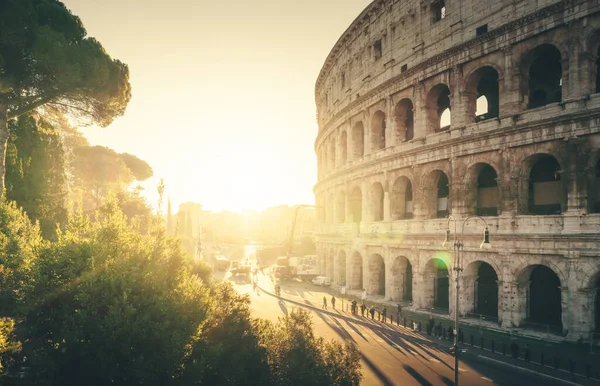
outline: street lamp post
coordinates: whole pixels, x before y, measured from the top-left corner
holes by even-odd
[[[491,249],[491,245],[489,239],[489,232],[487,222],[480,216],[467,216],[462,222],[460,239],[457,240],[456,224],[456,220],[451,214],[448,218],[445,241],[443,242],[442,247],[444,247],[450,240],[450,220],[452,220],[454,224],[454,232],[452,245],[455,253],[453,265],[453,269],[455,273],[455,297],[454,320],[454,344],[451,349],[453,352],[455,360],[454,369],[454,386],[458,386],[459,369],[459,342],[458,338],[459,322],[459,291],[460,287],[459,280],[460,272],[463,270],[460,258],[460,252],[464,245],[462,241],[464,231],[464,227],[467,221],[474,218],[477,219],[482,220],[485,225],[484,234],[484,240],[480,245],[480,249]]]

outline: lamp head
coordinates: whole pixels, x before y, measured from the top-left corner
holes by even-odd
[[[450,240],[450,229],[448,229],[450,228],[446,229],[445,239],[442,245],[442,247],[445,247],[446,245]]]
[[[484,239],[480,246],[480,249],[483,249],[488,250],[492,248],[491,244],[489,240],[489,231],[487,227],[486,226],[484,233]]]

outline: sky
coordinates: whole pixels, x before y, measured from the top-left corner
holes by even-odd
[[[92,145],[101,145],[133,154],[148,162],[154,170],[154,177],[142,184],[145,195],[154,206],[158,199],[156,187],[161,177],[165,180],[167,196],[175,209],[181,203],[191,201],[201,203],[207,210],[260,210],[280,204],[314,204],[313,187],[317,181],[317,167],[314,143],[317,133],[314,85],[325,59],[340,35],[372,0],[64,0],[67,7],[81,18],[89,36],[97,38],[111,56],[129,64],[133,97],[124,116],[118,118],[107,128],[90,127],[81,129]]]

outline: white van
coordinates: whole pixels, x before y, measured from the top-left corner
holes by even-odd
[[[325,276],[318,276],[312,280],[312,283],[319,286],[330,286],[331,284],[331,282],[329,278]]]

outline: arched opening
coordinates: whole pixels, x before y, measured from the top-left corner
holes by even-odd
[[[340,224],[345,222],[346,202],[346,197],[344,191],[340,191],[338,194],[337,207],[337,220]]]
[[[356,289],[361,290],[363,289],[363,272],[362,256],[357,252],[355,252],[352,257],[351,266],[351,282],[350,284],[352,289]]]
[[[562,327],[561,285],[560,280],[556,273],[551,269],[543,265],[535,265],[529,267],[522,273],[519,281],[520,291],[520,297],[523,293],[525,289],[526,313],[527,322],[558,327]],[[537,328],[542,326],[533,326]]]
[[[562,72],[561,53],[555,46],[548,44],[544,44],[537,47],[527,55],[524,61],[525,66],[530,63],[527,73],[528,75],[528,93],[528,108],[537,108],[551,103],[560,102],[562,98]]]
[[[446,218],[449,214],[449,184],[448,179],[445,173],[441,172],[437,181],[437,218]]]
[[[424,277],[424,295],[427,307],[437,308],[445,311],[449,310],[449,275],[447,266],[445,262],[439,258],[435,258],[430,260],[429,260],[425,268]]]
[[[413,104],[411,100],[406,97],[398,102],[395,108],[395,115],[397,126],[397,130],[396,134],[397,142],[404,141],[411,141],[414,137],[414,125]]]
[[[352,192],[350,200],[351,209],[352,221],[357,223],[362,221],[362,193],[359,187],[355,187]]]
[[[346,284],[346,255],[344,251],[340,250],[338,254],[337,275],[337,283],[340,285],[345,286]]]
[[[499,200],[497,182],[497,175],[494,169],[490,165],[482,164],[477,180],[477,201],[476,214],[482,216],[498,216],[498,206]]]
[[[553,157],[549,155],[540,155],[531,168],[529,176],[528,202],[529,208],[529,213],[537,215],[541,215],[560,214],[562,203],[565,199],[565,196],[560,173],[560,166],[557,160]]]
[[[371,209],[372,217],[373,221],[383,221],[384,217],[384,194],[383,187],[381,183],[376,182],[372,185],[371,190]]]
[[[444,84],[438,84],[431,89],[428,94],[426,100],[427,115],[429,130],[431,132],[436,132],[448,130],[451,124],[450,101],[450,89]]]
[[[477,261],[470,264],[465,271],[464,295],[466,299],[465,311],[470,312],[471,309],[475,314],[479,314],[487,317],[498,318],[498,277],[496,272],[492,266],[485,262]]]
[[[442,0],[435,0],[431,5],[432,20],[434,24],[435,23],[445,18],[446,14],[446,9],[445,2]]]
[[[347,147],[348,149],[347,140],[347,135],[346,131],[342,131],[341,135],[340,136],[340,147],[341,153],[340,151],[342,165],[343,163],[344,165],[347,161]]]
[[[373,116],[371,122],[371,144],[372,151],[383,149],[386,147],[386,119],[385,114],[381,111],[377,111]]]
[[[405,219],[409,219],[413,217],[413,197],[411,181],[406,177],[398,177],[394,183],[392,190],[391,207],[392,217],[394,220]]]
[[[409,260],[403,256],[397,256],[392,264],[391,273],[392,284],[391,293],[391,299],[394,301],[412,301],[412,266]]]
[[[373,254],[370,258],[369,263],[369,286],[367,290],[369,295],[385,295],[385,264],[382,256],[377,254]]]
[[[497,71],[492,67],[486,66],[478,69],[470,75],[466,85],[467,107],[467,114],[468,118],[475,122],[498,117],[499,115],[499,77]]]
[[[354,159],[362,157],[364,154],[364,127],[362,121],[358,121],[354,126],[352,130],[353,155]]]

